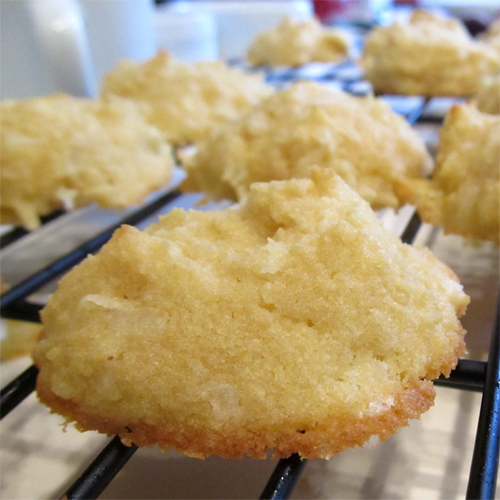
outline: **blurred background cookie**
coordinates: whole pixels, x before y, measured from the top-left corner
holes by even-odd
[[[158,129],[147,123],[134,104],[122,99],[94,100],[81,99],[61,94],[18,101],[2,101],[0,121],[1,153],[0,165],[1,185],[0,215],[2,224],[9,223],[20,224],[29,229],[35,229],[39,224],[39,217],[60,208],[67,209],[84,206],[94,202],[105,208],[124,208],[139,203],[154,190],[167,185],[172,175],[173,159],[171,148]]]
[[[490,77],[485,77],[481,82],[477,93],[475,97],[477,107],[480,111],[492,114],[500,114],[500,74]]]
[[[333,169],[354,189],[375,208],[386,207],[397,207],[400,203],[392,189],[393,180],[402,177],[422,177],[431,170],[432,160],[422,140],[403,118],[392,111],[388,104],[371,96],[361,98],[339,91],[333,91],[320,84],[312,82],[299,82],[275,94],[243,117],[214,132],[207,140],[199,144],[196,154],[182,158],[182,164],[189,176],[181,187],[188,191],[203,191],[209,199],[225,199],[237,200],[247,195],[251,183],[309,176],[311,167],[318,166]]]
[[[488,44],[475,40],[460,21],[454,18],[443,18],[433,13],[422,10],[415,10],[412,14],[408,22],[396,21],[388,26],[377,27],[367,34],[361,60],[366,76],[376,92],[402,94],[432,96],[471,96],[477,92],[482,76],[496,74],[500,69],[500,60],[496,51]]]
[[[472,105],[456,105],[451,109],[440,132],[438,152],[435,169],[431,180],[408,180],[398,183],[396,188],[400,196],[409,203],[416,205],[420,215],[425,222],[444,227],[445,232],[483,240],[489,240],[500,244],[500,116],[482,113]]]
[[[298,66],[312,62],[335,62],[345,58],[349,52],[349,42],[347,36],[340,29],[327,28],[313,18],[306,21],[295,21],[287,17],[279,26],[263,32],[256,36],[248,50],[247,57],[250,63],[257,65],[286,66]]]
[[[102,88],[102,96],[117,95],[134,101],[149,122],[159,128],[171,143],[181,145],[198,141],[205,136],[214,128],[243,114],[273,92],[272,87],[266,84],[262,76],[245,73],[237,68],[231,68],[220,61],[203,61],[191,64],[178,61],[165,51],[160,51],[154,58],[142,63],[124,61],[105,77]]]

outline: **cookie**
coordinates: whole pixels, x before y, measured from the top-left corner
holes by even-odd
[[[415,10],[408,22],[396,21],[391,25],[377,27],[368,34],[364,45],[361,62],[366,77],[376,92],[413,95],[434,96],[473,96],[477,91],[482,77],[497,73],[500,69],[500,61],[498,55],[492,47],[485,43],[474,39],[459,20],[452,18],[445,19],[424,10]]]
[[[174,163],[171,147],[165,140],[159,130],[148,124],[132,103],[121,99],[95,100],[80,99],[61,94],[18,101],[2,101],[0,109],[0,223],[22,224],[26,229],[34,229],[40,225],[40,216],[48,214],[56,209],[70,209],[96,203],[105,208],[122,209],[139,203],[154,190],[167,185],[171,177]]]
[[[255,183],[244,203],[218,211],[173,211],[143,232],[124,225],[96,256],[91,256],[64,277],[42,314],[44,333],[33,355],[40,374],[36,386],[40,399],[80,429],[119,435],[124,443],[173,449],[194,457],[208,456],[265,458],[270,451],[276,458],[298,453],[304,458],[326,457],[352,446],[364,444],[372,434],[387,438],[431,406],[435,395],[431,379],[448,374],[464,351],[464,332],[457,317],[463,313],[469,300],[451,271],[428,251],[408,246],[385,230],[370,207],[331,170],[317,168],[310,179]]]
[[[181,162],[189,177],[181,188],[187,191],[203,191],[208,199],[223,199],[238,200],[246,196],[252,183],[308,176],[312,166],[333,169],[354,189],[376,209],[384,207],[398,207],[400,203],[393,191],[392,185],[396,178],[421,177],[431,170],[432,160],[419,136],[402,117],[393,112],[388,104],[374,97],[356,97],[340,91],[333,91],[320,84],[312,82],[300,82],[275,94],[241,118],[216,131],[206,140],[198,145],[197,154],[182,157]]]
[[[264,98],[272,93],[273,88],[265,83],[261,75],[245,73],[237,68],[230,68],[221,61],[204,61],[193,63],[185,63],[175,59],[167,51],[160,51],[155,57],[145,62],[123,61],[103,79],[102,96],[116,95],[133,100],[150,123],[156,126],[164,133],[167,140],[176,145],[183,145],[198,141],[205,136],[214,128],[245,113]]]
[[[0,341],[0,361],[7,361],[21,357],[30,356],[37,343],[41,331],[41,327],[39,324],[23,321],[3,319],[1,324],[2,334]]]
[[[426,222],[443,227],[445,232],[476,239],[494,241],[498,246],[500,239],[500,116],[481,113],[473,104],[453,106],[446,118],[440,133],[436,165],[432,180],[412,180],[399,182],[396,188],[399,196],[409,203],[416,205],[421,218]]]
[[[481,81],[479,89],[475,97],[475,101],[477,106],[480,111],[491,114],[500,114],[500,74],[493,77],[489,77],[485,78]]]
[[[252,42],[247,53],[247,58],[253,65],[288,66],[299,66],[313,62],[336,62],[347,57],[349,50],[349,42],[346,35],[337,29],[327,28],[323,26],[314,18],[304,21],[295,21],[290,18],[285,18],[279,26],[258,34]]]

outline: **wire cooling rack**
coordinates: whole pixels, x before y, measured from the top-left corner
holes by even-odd
[[[477,392],[483,394],[467,489],[463,494],[468,498],[495,498],[495,493],[499,450],[500,404],[499,329],[497,304],[496,319],[491,337],[488,360],[462,359],[449,379],[438,379],[435,384],[466,391]],[[174,204],[183,203],[187,197],[174,188],[158,193],[140,208],[115,217],[84,241],[22,279],[0,297],[1,317],[39,323],[39,311],[44,306],[33,298],[89,254],[97,251],[111,236],[116,228],[123,224],[137,225],[146,224],[159,213],[168,212]],[[82,473],[66,490],[62,498],[75,499],[87,499],[98,498],[137,450],[136,446],[127,447],[115,436]],[[297,79],[309,79],[359,95],[369,92],[369,85],[363,81],[360,70],[349,60],[338,65],[316,64],[297,69],[264,69],[267,80],[281,89]],[[444,98],[433,100],[416,97],[384,96],[396,111],[404,115],[411,124],[425,126],[429,124],[439,124],[449,105],[457,101]],[[294,455],[286,459],[279,460],[260,495],[262,499],[282,499],[290,497],[307,463]],[[38,369],[32,365],[2,389],[0,402],[2,419],[12,411],[21,411],[22,402],[34,391]],[[400,233],[403,242],[412,243],[421,231],[422,225],[417,215],[411,211]],[[1,236],[1,246],[3,253],[24,238],[37,238],[35,234],[15,228]],[[56,213],[44,220],[44,228],[73,216],[69,214]],[[186,204],[193,205],[195,201],[190,198]]]

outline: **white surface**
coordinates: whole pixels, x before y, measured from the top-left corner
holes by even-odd
[[[76,96],[92,96],[97,94],[97,83],[95,71],[92,62],[92,57],[87,35],[85,23],[80,6],[74,0],[49,0],[42,2],[25,0],[32,21],[37,42],[42,50],[42,57],[54,83],[54,88]]]
[[[211,12],[182,10],[171,7],[171,3],[158,7],[155,17],[156,31],[158,48],[167,50],[176,58],[188,62],[207,60],[215,60],[219,58],[217,35],[217,26],[215,17]]]
[[[20,98],[44,95],[54,92],[55,88],[49,72],[43,61],[41,48],[37,42],[26,2],[14,0],[1,0],[0,5],[0,95],[1,99],[10,98]]]
[[[101,79],[123,58],[142,60],[153,56],[157,49],[154,25],[154,4],[149,0],[0,0],[1,39],[2,49],[1,55],[0,88],[0,98],[24,98],[64,92],[77,96],[97,96]]]

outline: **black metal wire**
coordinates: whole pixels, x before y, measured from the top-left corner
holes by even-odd
[[[117,474],[137,450],[137,445],[125,446],[118,437],[114,437],[110,442],[96,458],[66,492],[61,498],[64,500],[90,500],[97,499]]]
[[[4,417],[17,406],[34,391],[36,384],[36,380],[38,373],[38,369],[33,365],[26,370],[4,388],[2,390],[0,394],[0,419]]]
[[[466,499],[495,499],[495,494],[499,461],[500,429],[500,321],[500,294],[496,319],[491,339],[486,375],[485,388],[483,395],[469,479]]]
[[[261,495],[259,500],[283,500],[289,498],[307,462],[303,460],[296,454],[295,454],[285,459],[280,459]]]
[[[415,211],[401,236],[401,240],[403,243],[410,244],[413,242],[421,226],[421,220],[417,212]]]
[[[44,305],[29,302],[27,301],[21,300],[9,306],[2,309],[0,314],[2,318],[37,323],[41,322],[40,316],[40,312]]]
[[[433,384],[457,389],[484,392],[487,364],[486,362],[464,359],[458,361],[458,363],[456,368],[451,372],[450,378],[441,377],[433,382],[435,383]]]

